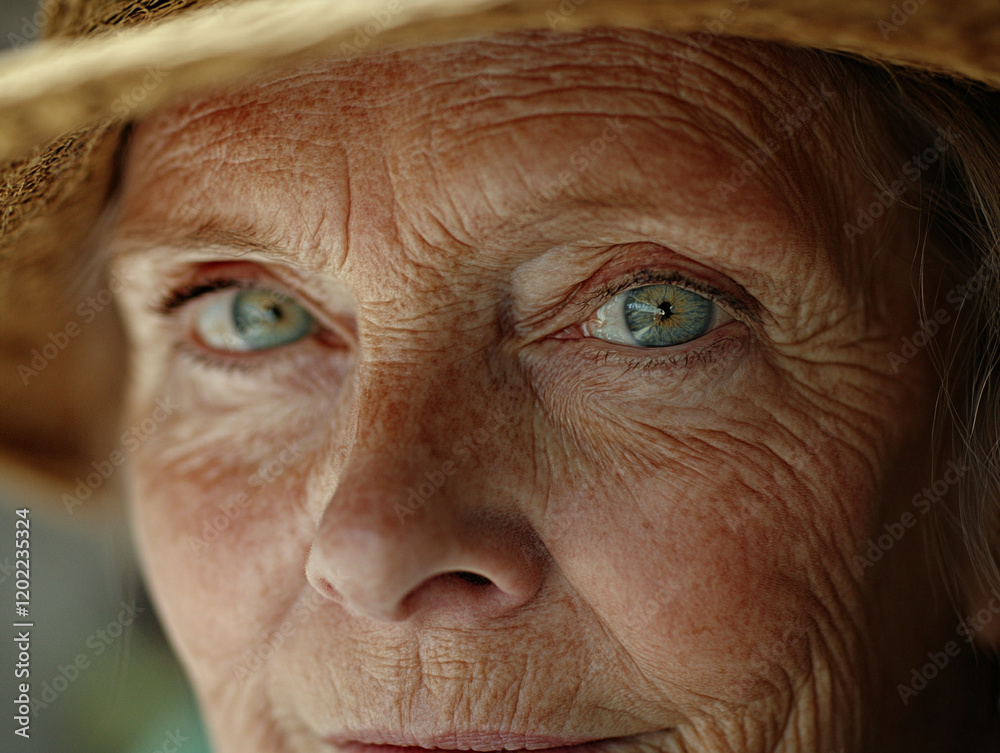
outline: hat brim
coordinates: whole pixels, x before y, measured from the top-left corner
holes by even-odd
[[[35,146],[94,122],[135,118],[187,93],[315,55],[350,55],[390,45],[429,43],[527,27],[572,31],[605,24],[666,29],[691,35],[691,44],[703,48],[721,33],[852,53],[878,60],[964,76],[1000,89],[1000,47],[995,40],[1000,24],[1000,9],[991,0],[954,0],[947,4],[908,0],[900,5],[854,0],[830,3],[826,0],[660,0],[515,0],[395,0],[250,0],[212,5],[146,26],[135,26],[94,38],[44,42],[0,58],[0,159],[15,158]]]

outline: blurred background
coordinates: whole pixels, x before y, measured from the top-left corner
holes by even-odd
[[[6,626],[0,652],[0,689],[4,710],[0,724],[0,751],[43,753],[208,753],[208,746],[190,689],[167,644],[141,584],[122,515],[106,514],[94,516],[76,508],[70,516],[61,500],[18,486],[0,476],[0,613]],[[15,525],[17,509],[29,509],[31,569],[30,609],[31,635],[31,732],[29,740],[14,734],[14,700],[18,696],[15,672],[17,657],[15,618]],[[45,20],[35,0],[0,0],[0,49],[4,52],[35,41]]]
[[[17,37],[23,37],[28,40],[37,38],[38,31],[35,25],[34,15],[39,9],[38,0],[0,0],[0,47],[6,48],[23,44]],[[22,29],[27,24],[32,29]],[[12,34],[17,36],[9,38]]]

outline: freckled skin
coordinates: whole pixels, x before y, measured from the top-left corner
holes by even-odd
[[[944,600],[930,601],[923,533],[910,533],[875,567],[859,572],[855,557],[928,481],[935,376],[921,354],[895,375],[886,356],[918,325],[911,290],[912,229],[901,230],[898,247],[881,249],[875,278],[886,316],[867,311],[843,271],[848,248],[836,207],[850,207],[860,180],[841,166],[843,113],[834,102],[731,198],[720,200],[716,185],[820,82],[787,51],[726,39],[691,63],[682,39],[645,32],[606,30],[565,36],[531,32],[321,64],[291,71],[262,86],[183,104],[139,124],[129,157],[116,248],[211,222],[233,233],[255,226],[291,252],[290,264],[203,252],[198,261],[230,261],[233,275],[269,272],[343,335],[241,357],[248,369],[205,366],[174,347],[190,340],[196,300],[167,320],[149,312],[150,301],[197,272],[195,258],[173,247],[119,256],[136,282],[120,298],[136,351],[129,412],[140,418],[168,391],[182,406],[132,457],[134,525],[150,588],[199,695],[220,753],[334,751],[321,737],[351,729],[382,728],[427,734],[449,730],[494,729],[603,738],[655,732],[635,745],[655,751],[933,751],[962,723],[961,710],[942,703],[967,677],[964,663],[904,707],[894,689],[955,627]],[[621,360],[650,354],[571,334],[594,311],[574,305],[591,282],[647,268],[681,270],[704,283],[742,289],[759,307],[757,321],[740,319],[674,350],[677,362],[642,371]],[[936,709],[934,738],[923,721],[931,703]],[[486,586],[454,575],[460,571],[490,579]],[[423,483],[430,494],[405,508]]]

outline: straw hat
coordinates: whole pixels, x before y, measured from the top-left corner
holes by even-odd
[[[721,34],[802,45],[964,77],[1000,89],[1000,5],[993,0],[900,0],[894,3],[869,0],[561,0],[77,0],[50,0],[9,39],[16,44],[39,26],[47,39],[0,56],[0,331],[0,465],[8,481],[21,479],[49,494],[79,489],[110,458],[126,427],[117,427],[126,360],[122,332],[111,298],[118,281],[108,278],[92,245],[95,229],[114,183],[118,146],[127,123],[194,91],[226,84],[313,55],[351,56],[385,46],[450,40],[527,26],[572,31],[602,24],[666,29],[686,35],[692,55],[709,48]]]

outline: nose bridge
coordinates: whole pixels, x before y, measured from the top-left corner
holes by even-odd
[[[308,579],[321,593],[375,619],[395,622],[415,613],[432,613],[437,609],[456,609],[468,615],[482,615],[511,609],[529,599],[540,584],[540,571],[526,517],[517,509],[515,453],[495,451],[512,443],[514,430],[508,412],[491,403],[490,376],[483,364],[434,363],[427,351],[421,358],[371,359],[358,367],[346,440],[348,448],[343,469],[320,517],[307,568]]]
[[[517,485],[509,475],[520,461],[516,399],[488,369],[484,358],[443,361],[426,352],[420,357],[371,360],[359,367],[344,444],[345,463],[331,502],[360,504],[360,497],[377,496],[378,504],[368,503],[365,514],[403,521],[422,509],[423,517],[454,513],[464,497],[483,493],[474,489],[499,472],[508,474],[504,485],[512,492]],[[505,503],[495,492],[489,500],[493,507]],[[465,507],[476,507],[466,498]]]
[[[447,438],[477,416],[485,408],[477,398],[485,391],[474,370],[440,365],[429,353],[419,358],[371,361],[360,364],[351,401],[348,443],[349,447],[348,462],[353,454],[367,452],[382,454],[392,451],[397,463],[416,466],[440,462],[445,454]]]
[[[463,406],[452,404],[434,380],[436,375],[415,364],[375,363],[359,368],[357,388],[352,400],[351,420],[346,439],[346,460],[325,517],[327,525],[335,525],[347,515],[369,518],[369,525],[379,528],[388,536],[394,521],[398,525],[417,507],[406,500],[406,489],[420,484],[419,478],[428,475],[437,480],[436,471],[441,468],[447,460],[446,435],[449,426],[457,426],[462,420]],[[453,384],[453,390],[462,389]]]

